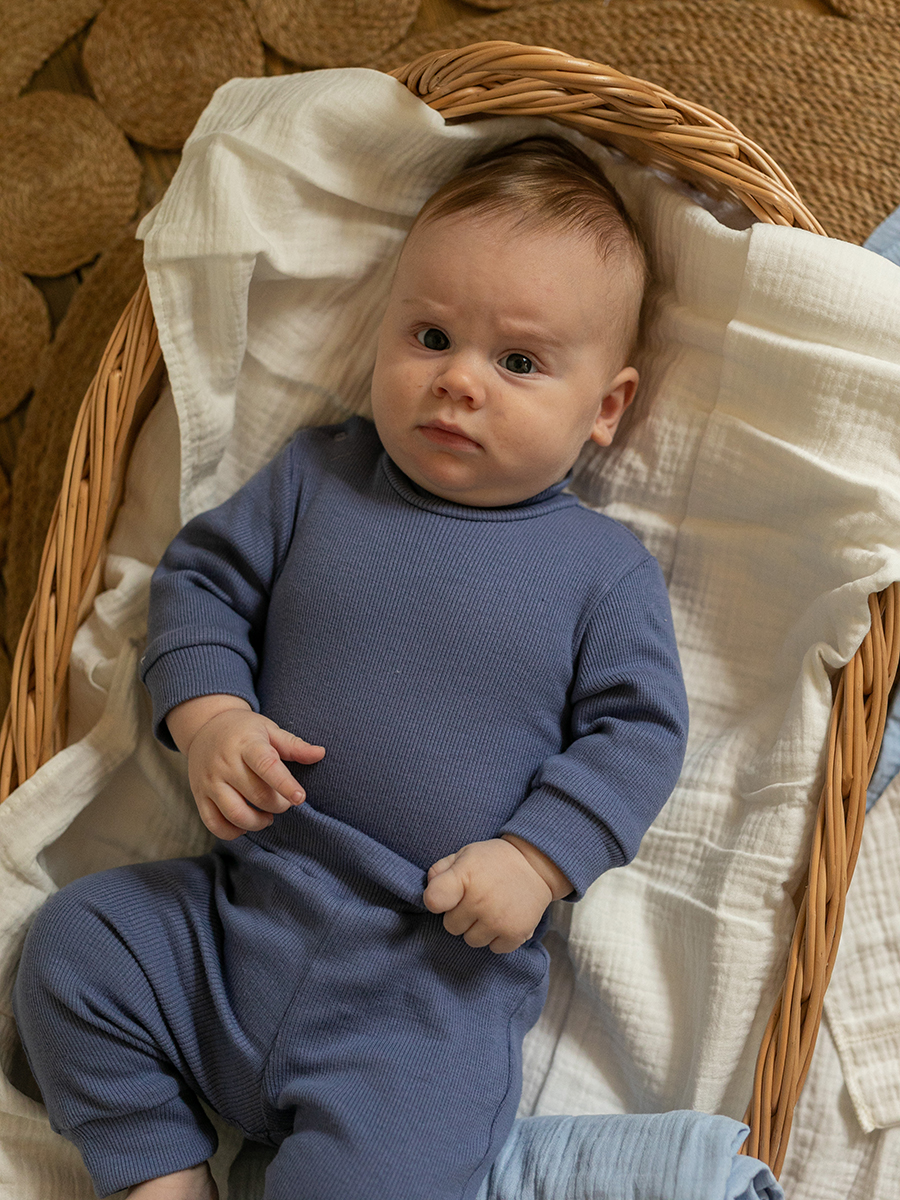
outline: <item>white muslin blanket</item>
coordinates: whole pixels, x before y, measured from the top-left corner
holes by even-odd
[[[755,1055],[780,980],[817,797],[831,700],[829,673],[851,657],[868,627],[867,595],[900,578],[899,268],[863,249],[796,230],[746,223],[728,206],[712,207],[681,184],[591,145],[646,234],[660,288],[640,402],[646,413],[623,444],[585,453],[573,485],[582,498],[629,525],[658,558],[667,578],[691,706],[691,738],[681,781],[631,865],[602,877],[578,906],[559,906],[550,1001],[527,1045],[523,1114],[649,1113],[689,1108],[741,1118],[750,1092]],[[17,1052],[9,998],[21,939],[35,909],[55,887],[80,874],[125,861],[198,852],[207,844],[186,790],[182,760],[152,742],[147,701],[136,679],[151,568],[182,521],[225,498],[276,452],[295,428],[366,411],[376,331],[399,246],[423,199],[478,150],[556,125],[503,117],[450,127],[396,81],[375,72],[353,69],[228,83],[217,92],[188,143],[178,176],[139,230],[172,393],[152,414],[137,444],[99,600],[78,636],[73,657],[70,745],[0,807],[0,1048],[5,1074],[0,1091],[0,1196],[14,1200],[79,1200],[93,1193],[73,1150],[50,1132]],[[862,1053],[874,1036],[898,1037],[882,1007],[866,1028],[866,997],[900,994],[900,966],[887,955],[859,953],[849,1001],[837,965],[835,1018],[825,1048],[852,1073],[857,1132],[900,1124],[900,1061]],[[820,1085],[819,1105],[833,1105],[844,1130],[855,1120],[837,1070]],[[819,1168],[805,1159],[790,1200],[823,1200]],[[888,1200],[900,1182],[882,1170],[886,1191],[859,1191],[860,1200]],[[864,839],[872,879],[885,869]]]

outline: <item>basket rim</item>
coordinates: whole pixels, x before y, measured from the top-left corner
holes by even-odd
[[[613,146],[646,165],[664,168],[690,183],[717,194],[724,191],[738,198],[756,218],[768,223],[798,227],[825,236],[825,230],[805,204],[786,173],[768,152],[744,134],[730,121],[702,105],[680,98],[669,90],[605,64],[579,58],[557,49],[508,41],[490,41],[430,52],[388,73],[449,121],[479,114],[544,116]]]

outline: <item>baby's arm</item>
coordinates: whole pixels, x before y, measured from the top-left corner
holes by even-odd
[[[207,828],[220,839],[233,840],[245,832],[262,830],[272,823],[274,815],[303,802],[306,795],[281,760],[286,759],[307,764],[319,761],[326,753],[323,747],[309,744],[252,710],[246,701],[237,696],[218,694],[199,697],[180,703],[167,714],[166,723],[175,745],[187,756],[190,783],[200,816]]]
[[[432,913],[445,913],[443,925],[452,935],[462,935],[467,944],[474,947],[489,946],[494,953],[509,953],[531,937],[549,903],[572,893],[572,886],[555,864],[533,845],[515,835],[506,834],[499,838],[470,844],[433,864],[428,873],[428,882],[422,901]]]

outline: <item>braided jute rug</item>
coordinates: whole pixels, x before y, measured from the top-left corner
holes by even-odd
[[[23,95],[0,106],[0,256],[8,265],[35,276],[61,276],[90,261],[105,249],[136,212],[142,167],[121,129],[111,121],[95,99],[46,89]]]
[[[2,31],[3,47],[0,51],[0,101],[14,98],[28,82],[32,75],[58,47],[80,30],[102,8],[103,0],[6,0],[0,0],[0,27]]]
[[[409,31],[419,8],[421,0],[320,0],[246,0],[254,14],[262,39],[280,54],[291,60],[313,67],[336,67],[357,65],[361,56],[378,54],[396,43]]]
[[[83,49],[83,62],[93,91],[108,116],[133,140],[156,148],[176,149],[182,146],[216,88],[232,78],[263,75],[265,55],[251,14],[241,0],[109,0],[93,24]]]
[[[900,201],[900,5],[894,0],[837,0],[846,11],[872,17],[859,19],[783,10],[736,0],[610,0],[609,5],[592,0],[562,0],[554,5],[537,4],[484,18],[464,19],[432,33],[408,38],[368,65],[392,68],[427,51],[485,40],[512,40],[562,49],[651,81],[720,113],[770,153],[789,175],[806,203],[833,237],[860,243]]]

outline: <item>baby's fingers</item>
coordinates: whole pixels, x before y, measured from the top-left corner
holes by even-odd
[[[458,874],[451,869],[445,869],[436,875],[431,874],[441,863],[436,863],[429,871],[428,876],[429,882],[423,894],[423,904],[433,913],[445,913],[457,907],[465,896],[465,886]]]
[[[488,946],[493,953],[504,954],[509,953],[519,948],[532,935],[509,929],[500,929],[488,922],[479,920],[475,922],[462,932],[463,940],[470,946],[474,948],[480,948]]]
[[[515,937],[499,936],[493,939],[489,944],[490,950],[496,954],[503,954],[510,953],[517,949],[527,941],[527,938],[516,939]]]
[[[216,798],[202,793],[195,797],[198,812],[205,826],[217,837],[224,840],[233,840],[250,830],[257,831],[268,826],[272,821],[272,817],[253,808],[233,789],[228,788],[226,794],[223,787],[217,794]]]
[[[281,758],[306,764],[310,764],[320,761],[325,754],[325,748],[319,745],[311,744],[299,737],[277,726],[273,726],[269,732],[270,741],[277,751]]]
[[[429,882],[438,875],[449,869],[457,859],[459,853],[453,853],[435,862],[429,869],[427,876]]]
[[[271,807],[269,789],[273,790],[291,804],[300,804],[305,798],[305,792],[296,781],[280,758],[278,750],[271,744],[259,742],[245,748],[242,753],[242,760],[249,772],[265,786],[253,786],[251,781],[247,790],[253,792],[246,797],[255,805],[267,809]]]

